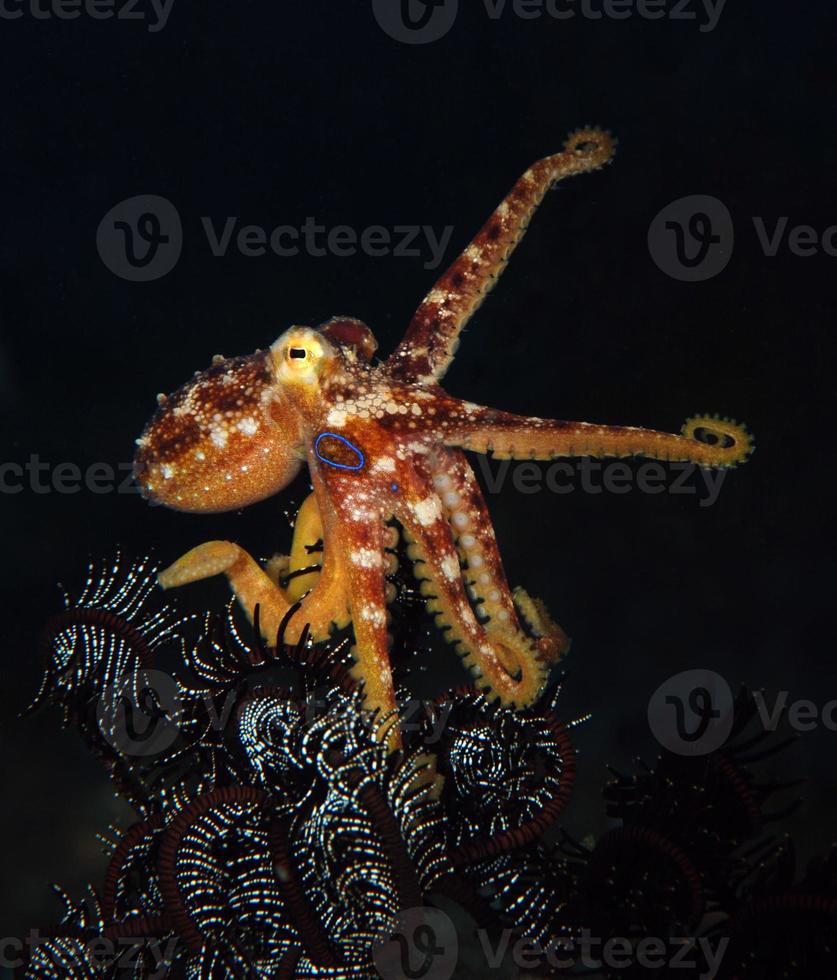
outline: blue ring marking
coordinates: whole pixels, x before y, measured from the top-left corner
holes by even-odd
[[[352,471],[357,471],[362,469],[365,465],[365,457],[362,451],[347,439],[339,434],[331,432],[322,432],[317,437],[314,443],[315,454],[320,461],[335,468]],[[336,462],[322,455],[319,450],[320,442],[327,437],[334,438],[343,444],[353,452],[355,453],[359,461],[356,465],[349,465]]]

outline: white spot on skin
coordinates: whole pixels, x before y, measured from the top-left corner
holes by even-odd
[[[344,409],[332,408],[329,412],[326,420],[328,425],[333,428],[341,428],[345,425],[347,418],[347,413]]]
[[[446,578],[454,582],[460,575],[460,568],[458,560],[453,556],[447,556],[441,563],[441,569]]]
[[[174,476],[175,472],[174,467],[169,464],[163,464],[161,467],[161,471],[162,475],[166,480],[170,479]]]
[[[372,466],[372,470],[383,472],[395,472],[396,466],[394,459],[385,456],[377,459]]]
[[[427,455],[430,451],[430,446],[425,443],[417,441],[412,441],[396,453],[401,458],[407,458],[407,455],[414,454]]]
[[[226,448],[228,441],[228,433],[226,428],[222,426],[213,426],[210,431],[210,437],[213,444],[219,448],[223,449]]]
[[[247,417],[240,420],[237,425],[239,431],[248,436],[254,435],[258,429],[258,424],[252,417]]]
[[[361,567],[368,569],[373,569],[380,568],[382,564],[382,555],[378,551],[368,548],[362,548],[352,553],[351,558],[352,563]]]
[[[360,612],[360,619],[371,623],[375,625],[384,625],[386,621],[386,615],[384,611],[375,607],[369,606],[364,606]]]
[[[437,498],[433,497],[428,497],[412,506],[412,509],[419,522],[423,526],[429,526],[441,516],[441,509]]]

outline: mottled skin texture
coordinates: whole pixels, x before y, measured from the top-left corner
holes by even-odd
[[[567,639],[540,603],[507,584],[487,507],[462,449],[518,459],[551,459],[557,456],[644,456],[726,467],[744,460],[752,446],[744,429],[723,419],[692,418],[679,435],[644,429],[520,417],[455,399],[438,384],[453,357],[461,331],[493,285],[550,185],[566,176],[593,170],[610,161],[614,144],[606,132],[585,130],[572,134],[563,151],[538,162],[523,175],[463,253],[442,276],[419,307],[400,345],[385,362],[372,363],[377,344],[369,328],[355,319],[337,318],[317,328],[291,327],[266,351],[228,360],[222,358],[170,397],[159,396],[160,408],[137,443],[136,476],[149,499],[185,511],[222,511],[244,506],[281,490],[306,463],[314,490],[299,512],[291,557],[274,559],[264,569],[232,541],[210,541],[188,552],[159,576],[162,585],[170,588],[224,572],[251,620],[258,605],[260,630],[271,643],[296,600],[302,605],[286,622],[285,640],[294,643],[308,623],[315,640],[328,638],[333,625],[354,625],[356,672],[364,682],[367,705],[385,715],[395,709],[387,627],[388,573],[394,568],[395,520],[406,536],[427,605],[482,688],[507,704],[526,705],[538,696],[549,668],[565,649]],[[312,565],[310,546],[322,541],[321,569],[294,576],[282,587],[283,577]],[[384,729],[392,746],[400,744],[397,725]]]

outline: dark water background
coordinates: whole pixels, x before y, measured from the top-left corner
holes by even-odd
[[[427,256],[212,256],[200,217],[273,227],[315,217],[320,224],[454,226],[445,261],[452,259],[529,162],[559,148],[568,130],[589,122],[610,127],[620,139],[617,161],[603,172],[574,179],[548,198],[504,278],[469,329],[445,386],[457,395],[525,414],[673,428],[694,412],[717,411],[748,422],[759,445],[752,462],[728,475],[713,507],[679,495],[521,493],[510,485],[489,498],[510,580],[540,594],[574,639],[564,710],[594,717],[578,736],[581,778],[565,824],[579,836],[606,827],[598,797],[607,762],[626,770],[637,753],[650,761],[657,751],[645,717],[650,694],[671,674],[694,667],[711,667],[729,679],[823,704],[837,695],[831,514],[834,490],[833,256],[764,255],[751,217],[824,228],[837,223],[833,94],[835,26],[828,2],[796,5],[730,0],[713,32],[694,21],[488,17],[481,2],[464,4],[450,33],[434,43],[410,46],[386,36],[367,3],[175,2],[165,30],[150,34],[140,21],[0,21],[3,170],[0,372],[4,462],[126,463],[159,390],[172,390],[216,353],[245,353],[269,343],[290,323],[317,323],[338,312],[363,317],[388,353],[438,272],[424,268]],[[231,536],[259,555],[288,547],[283,507],[306,492],[302,479],[284,495],[237,514],[198,518],[150,508],[136,495],[24,491],[3,497],[2,833],[0,935],[54,920],[53,879],[76,893],[105,866],[93,835],[121,812],[100,770],[54,712],[15,720],[37,684],[36,639],[40,622],[59,607],[56,583],[77,584],[89,556],[154,551],[167,561],[202,539]],[[676,282],[653,263],[645,240],[651,220],[670,201],[697,193],[723,200],[736,223],[735,251],[725,271],[703,283]],[[151,283],[126,282],[107,269],[96,248],[96,227],[112,206],[139,193],[172,200],[183,220],[184,252],[173,272]],[[764,771],[810,778],[805,804],[790,824],[805,857],[828,848],[837,816],[836,733],[821,726]],[[225,594],[221,586],[205,589],[207,603]]]

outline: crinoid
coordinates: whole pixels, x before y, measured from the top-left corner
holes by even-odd
[[[409,936],[439,978],[453,976],[459,939],[447,914],[471,916],[482,929],[480,946],[500,949],[504,936],[524,945],[536,975],[652,976],[635,955],[644,942],[691,936],[696,976],[722,965],[718,976],[733,978],[826,976],[837,932],[835,857],[815,862],[798,882],[791,843],[763,837],[764,828],[789,813],[789,805],[771,808],[770,797],[792,784],[762,783],[752,767],[785,744],[753,728],[753,697],[744,690],[735,701],[732,734],[721,748],[702,757],[680,757],[667,752],[632,776],[616,774],[604,792],[609,816],[620,823],[593,843],[574,841],[559,824],[573,792],[577,760],[570,736],[574,725],[558,718],[559,683],[552,683],[531,706],[515,711],[466,686],[421,703],[413,726],[402,724],[402,747],[393,753],[379,731],[393,719],[368,710],[343,639],[314,645],[304,629],[294,645],[286,645],[281,622],[272,645],[257,628],[240,627],[231,607],[206,617],[180,617],[154,589],[154,564],[116,560],[89,574],[85,587],[47,627],[45,676],[35,704],[56,703],[104,763],[137,819],[101,836],[108,857],[101,886],[79,901],[64,894],[65,914],[31,951],[20,975],[35,978],[183,977],[188,978],[367,978],[397,976],[411,968]],[[605,960],[590,974],[589,938],[618,943],[631,954],[626,966]],[[409,698],[404,667],[414,658],[395,650],[397,709],[403,720]],[[406,592],[393,623],[396,637],[417,606]],[[171,644],[179,659],[172,667],[163,660],[163,646]]]
[[[749,731],[757,710],[751,692],[742,688],[734,701],[731,733],[720,749],[701,756],[683,756],[664,749],[652,768],[640,763],[639,773],[629,776],[612,771],[613,779],[604,790],[608,816],[621,822],[589,847],[564,834],[560,850],[569,859],[564,871],[573,878],[572,898],[563,912],[566,928],[577,936],[584,931],[604,942],[626,940],[635,945],[645,938],[681,937],[692,942],[691,956],[698,974],[710,970],[712,962],[726,951],[731,920],[737,915],[747,892],[746,881],[771,845],[761,836],[766,826],[789,815],[799,802],[794,800],[773,811],[767,808],[772,795],[793,788],[798,782],[771,783],[760,781],[749,766],[787,747],[790,740],[777,740],[764,730]],[[623,970],[605,968],[605,976],[640,977],[647,975],[635,964]]]
[[[181,620],[168,607],[152,603],[158,569],[148,557],[129,563],[118,553],[114,561],[88,565],[86,580],[77,598],[64,592],[64,610],[51,618],[42,631],[41,643],[45,669],[40,690],[28,710],[34,710],[47,700],[63,705],[68,719],[91,695],[127,676],[136,678],[142,668],[153,666],[154,656],[161,647],[173,640],[180,641]]]
[[[68,720],[107,756],[110,771],[121,773],[116,786],[137,809],[138,822],[103,839],[110,855],[101,893],[93,891],[87,902],[69,903],[60,927],[31,956],[27,976],[113,976],[126,962],[124,943],[136,946],[136,963],[149,965],[165,954],[184,976],[371,976],[373,947],[388,937],[400,913],[422,905],[424,894],[449,872],[438,792],[426,754],[418,750],[389,755],[376,730],[383,721],[361,710],[360,694],[341,657],[346,645],[315,649],[302,638],[294,648],[267,647],[257,635],[249,645],[230,614],[207,617],[187,645],[181,620],[165,607],[153,609],[154,567],[143,563],[108,567],[98,582],[91,574],[79,602],[69,601],[60,621],[49,624],[50,655],[36,706],[51,701],[63,705]],[[180,710],[164,722],[181,726],[154,754],[118,735],[125,716],[94,709],[114,686],[144,706],[143,689],[161,678],[144,670],[159,645],[175,637],[184,648],[182,676],[167,675]],[[96,961],[93,941],[110,943],[111,957]],[[269,673],[276,667],[291,675],[289,686],[278,686]],[[218,699],[231,699],[231,711],[224,712]],[[161,722],[155,708],[148,720]]]
[[[172,606],[156,602],[155,578],[158,568],[148,557],[129,562],[119,553],[113,560],[89,564],[84,584],[77,595],[64,591],[64,609],[46,622],[41,634],[41,649],[44,671],[38,693],[23,714],[29,714],[47,703],[62,707],[64,724],[74,726],[84,738],[93,754],[100,759],[126,799],[136,806],[146,806],[149,796],[140,774],[142,758],[167,748],[178,727],[173,685],[156,666],[158,657],[170,647],[180,656],[185,651],[189,620],[176,613]]]
[[[731,938],[724,976],[741,980],[785,980],[796,977],[821,977],[833,975],[837,951],[837,849],[833,848],[827,857],[813,859],[799,878],[793,841],[786,837],[773,843],[761,859],[742,889],[742,900],[729,921],[727,931]]]

